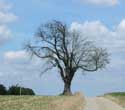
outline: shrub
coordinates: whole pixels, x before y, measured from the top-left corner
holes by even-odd
[[[0,84],[0,95],[6,95],[7,93],[6,87],[4,85]]]
[[[35,95],[34,91],[32,89],[28,88],[21,87],[17,85],[15,85],[17,86],[13,85],[9,88],[8,93],[8,95]]]

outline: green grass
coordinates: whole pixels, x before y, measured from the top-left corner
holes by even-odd
[[[113,93],[109,93],[104,95],[104,97],[105,97],[117,103],[123,107],[125,108],[125,92],[115,92]]]
[[[81,96],[0,96],[0,110],[82,110],[84,106],[84,98]]]
[[[112,93],[109,93],[105,95],[110,95],[114,97],[120,97],[118,96],[122,97],[121,96],[125,97],[125,92],[116,92]]]

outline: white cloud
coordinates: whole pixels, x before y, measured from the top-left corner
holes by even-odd
[[[8,4],[2,1],[0,1],[0,11],[3,10],[1,11],[6,11],[10,9],[11,9],[12,5],[10,4]]]
[[[125,31],[125,19],[123,19],[120,23],[117,28],[119,31]]]
[[[19,50],[17,51],[8,51],[3,54],[3,56],[2,61],[0,58],[0,68],[1,66],[0,73],[0,77],[4,77],[5,79],[9,77],[11,80],[12,82],[12,79],[17,79],[21,80],[28,79],[34,78],[39,76],[41,71],[41,67],[44,68],[42,67],[43,61],[41,63],[41,60],[35,57],[31,58],[33,59],[30,58],[28,53],[23,50]],[[21,79],[20,78],[21,76]]]
[[[5,42],[11,37],[11,32],[9,28],[8,30],[8,27],[4,25],[0,25],[0,45],[1,45]]]
[[[4,59],[12,60],[23,59],[23,60],[27,57],[27,53],[24,51],[8,51],[10,52],[6,52],[4,56],[6,58]]]
[[[83,23],[73,22],[71,25],[71,29],[76,29],[81,32],[87,36],[89,31],[89,37],[90,35],[91,33],[91,36],[96,36],[98,34],[99,35],[103,35],[108,33],[110,31],[106,28],[108,27],[106,27],[99,21],[95,21],[89,22],[87,21]]]
[[[97,44],[108,49],[109,51],[114,52],[112,51],[119,52],[121,51],[122,52],[124,51],[125,53],[125,20],[123,20],[114,28],[116,29],[112,30],[110,29],[101,22],[99,21],[91,21],[89,22],[87,21],[83,23],[73,22],[71,26],[71,29],[75,29],[79,31],[80,31],[80,32],[84,37],[88,37],[88,39],[94,40],[96,44]]]
[[[15,14],[11,13],[0,12],[0,24],[10,23],[16,20],[17,20],[17,16]]]
[[[100,5],[113,6],[117,4],[118,4],[119,1],[117,0],[81,0],[82,2],[96,5]]]
[[[29,53],[24,50],[20,50],[16,51],[8,51],[3,54],[3,60],[5,61],[2,61],[6,64],[8,64],[12,65],[10,64],[18,66],[19,68],[21,67],[25,68],[23,67],[28,64],[34,66],[32,65],[37,66],[41,63],[41,60],[39,58],[33,57],[31,58]]]
[[[0,46],[6,42],[11,36],[11,31],[8,27],[8,23],[11,23],[17,20],[18,17],[14,14],[8,11],[11,9],[11,5],[4,2],[0,2]]]

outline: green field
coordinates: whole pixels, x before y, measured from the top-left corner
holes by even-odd
[[[114,101],[119,104],[123,107],[125,108],[125,92],[115,92],[113,93],[109,93],[104,95],[104,97],[105,97],[113,101]]]
[[[82,110],[84,106],[84,98],[80,96],[0,96],[0,110]]]

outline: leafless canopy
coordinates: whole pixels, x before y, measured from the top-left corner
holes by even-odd
[[[34,55],[38,57],[46,60],[49,65],[51,65],[49,68],[57,67],[59,69],[61,77],[64,82],[65,83],[69,83],[71,84],[72,79],[75,73],[80,69],[84,71],[96,71],[99,69],[104,68],[107,63],[109,62],[108,59],[108,54],[105,49],[95,47],[93,43],[82,36],[81,37],[80,33],[75,30],[70,30],[66,25],[61,22],[57,21],[53,21],[46,24],[40,26],[36,35],[37,42],[32,44],[28,44],[27,47],[28,50]]]

